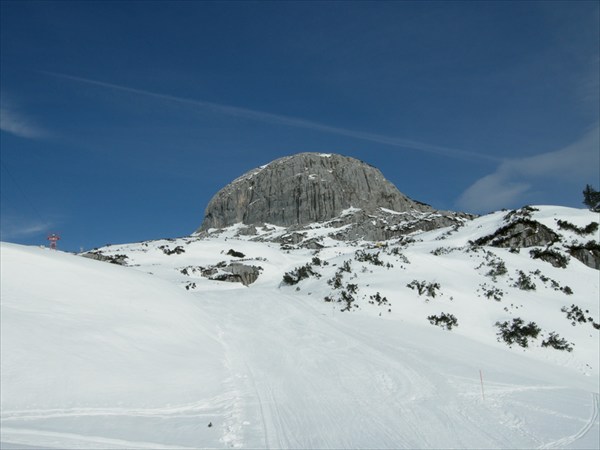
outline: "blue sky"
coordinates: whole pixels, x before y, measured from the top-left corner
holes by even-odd
[[[1,1],[0,101],[1,196],[2,240],[30,244],[44,244],[48,231],[61,233],[60,247],[68,250],[190,234],[200,225],[207,202],[219,189],[244,172],[282,156],[305,151],[342,153],[376,165],[404,194],[438,208],[482,213],[529,204],[554,204],[581,207],[582,189],[588,182],[599,189],[599,112],[600,106],[599,3],[595,1],[475,2],[67,2]]]

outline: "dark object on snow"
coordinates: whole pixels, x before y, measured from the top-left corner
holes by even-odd
[[[241,258],[245,257],[245,254],[236,251],[232,249],[230,249],[226,254],[234,257]]]

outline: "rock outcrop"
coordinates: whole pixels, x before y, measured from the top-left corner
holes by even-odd
[[[424,213],[435,212],[430,206],[412,200],[404,195],[375,168],[356,159],[334,154],[302,153],[279,159],[243,175],[219,191],[208,204],[203,223],[198,231],[225,227],[238,223],[255,225],[267,223],[287,227],[327,221],[337,217],[345,210],[354,207],[373,214],[383,208],[400,213],[410,211]]]

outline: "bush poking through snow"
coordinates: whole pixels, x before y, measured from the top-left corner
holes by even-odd
[[[351,271],[351,261],[349,260],[345,260],[342,265],[339,269],[341,271],[350,273]]]
[[[499,328],[497,335],[498,337],[498,341],[502,340],[510,346],[516,343],[518,345],[524,348],[527,348],[529,343],[529,339],[536,339],[538,336],[541,330],[534,321],[525,325],[524,321],[520,318],[514,318],[510,324],[508,321],[500,322],[496,322],[495,326]]]
[[[539,209],[528,205],[526,205],[521,208],[516,210],[512,210],[504,216],[504,221],[508,222],[513,218],[531,218],[533,212],[539,211]]]
[[[369,299],[370,297],[369,303],[371,304],[375,304],[375,303],[379,306],[385,305],[389,305],[388,299],[386,297],[382,297],[380,293],[378,292],[375,294],[370,296]]]
[[[302,280],[313,276],[320,278],[321,275],[313,270],[311,264],[306,264],[305,266],[298,267],[291,271],[284,274],[283,279],[283,283],[289,285],[294,285],[298,283]]]
[[[317,256],[314,256],[311,261],[311,264],[317,266],[325,266],[330,264],[326,261],[322,260]]]
[[[569,262],[569,258],[566,256],[555,250],[550,249],[546,249],[542,250],[537,248],[531,250],[530,253],[531,258],[536,259],[540,259],[551,264],[555,267],[562,268],[566,268]]]
[[[342,312],[351,310],[352,306],[357,307],[359,306],[357,305],[352,305],[355,300],[355,299],[351,294],[343,290],[344,291],[341,291],[340,297],[341,301],[345,302],[346,306],[342,309],[341,310]]]
[[[170,249],[168,246],[165,245],[157,247],[162,250],[165,255],[167,255],[180,254],[185,252],[185,249],[181,246],[177,246],[173,249]]]
[[[558,350],[567,350],[568,352],[572,352],[574,344],[568,342],[563,338],[561,338],[558,334],[554,332],[550,332],[550,336],[546,339],[542,341],[541,346],[544,347],[551,347]]]
[[[458,326],[458,322],[456,317],[452,314],[442,313],[439,316],[433,315],[426,317],[432,325],[441,326],[439,327],[444,328],[447,330],[451,330],[453,326]]]
[[[491,299],[493,298],[494,300],[499,302],[501,301],[504,294],[504,292],[500,289],[493,286],[489,286],[485,284],[481,284],[480,286],[481,290],[482,288],[483,294],[486,298]]]
[[[355,257],[356,261],[361,262],[369,262],[374,265],[383,267],[384,263],[379,257],[380,252],[374,253],[369,253],[363,250],[357,250],[355,253]]]
[[[498,276],[501,276],[506,274],[507,273],[507,269],[504,262],[501,260],[493,260],[488,263],[488,266],[492,267],[491,268],[485,275],[490,277],[495,281]]]
[[[245,257],[245,254],[240,252],[238,252],[232,249],[230,249],[226,254],[234,257],[241,258]]]
[[[350,284],[350,283],[346,285],[346,287],[347,291],[352,294],[356,294],[358,289],[358,285],[356,284]]]
[[[600,329],[600,324],[594,321],[593,317],[589,316],[586,319],[585,314],[590,314],[589,313],[589,310],[585,310],[585,313],[576,305],[572,304],[570,308],[565,307],[561,308],[561,311],[567,314],[567,319],[571,320],[571,325],[574,326],[578,323],[591,323],[595,329]]]
[[[567,230],[574,232],[579,235],[583,236],[584,235],[591,234],[597,231],[599,226],[598,222],[592,222],[584,227],[579,227],[567,221],[557,220],[557,224],[560,229]]]
[[[426,285],[426,281],[420,281],[414,280],[408,284],[407,285],[410,289],[417,290],[418,295],[421,296],[425,291]]]
[[[425,293],[427,297],[435,298],[437,294],[436,291],[440,289],[440,284],[436,282],[434,283],[427,283],[425,280],[421,281],[414,280],[406,286],[410,288],[417,291],[420,296]]]
[[[530,276],[524,273],[523,271],[519,270],[518,273],[519,277],[518,279],[513,286],[526,291],[532,291],[536,290],[536,286],[534,282],[532,281]]]

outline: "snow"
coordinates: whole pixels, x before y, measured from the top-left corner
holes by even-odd
[[[354,214],[355,213],[361,211],[361,209],[360,208],[350,207],[349,208],[342,210],[339,216],[340,217],[342,217]]]
[[[573,326],[560,309],[575,303],[599,321],[598,295],[600,291],[598,272],[572,258],[566,270],[529,257],[528,248],[517,254],[495,247],[467,251],[468,243],[505,225],[503,211],[467,222],[457,230],[442,229],[416,235],[412,244],[387,243],[388,247],[326,240],[318,256],[330,265],[315,268],[323,277],[305,279],[296,286],[281,285],[283,274],[309,262],[316,252],[308,249],[283,250],[278,243],[253,241],[257,236],[240,236],[241,224],[208,235],[113,246],[101,249],[105,255],[127,254],[128,268],[49,250],[1,243],[1,448],[456,448],[599,448],[598,408],[598,332],[589,324]],[[536,322],[546,335],[553,330],[576,344],[572,352],[543,348],[536,342],[526,349],[497,342],[495,322],[519,317]],[[262,266],[262,274],[251,286],[210,280],[197,273],[183,275],[181,268],[214,265],[223,261]],[[557,228],[555,218],[584,226],[599,217],[585,210],[542,206],[533,217],[570,239],[599,240],[597,236],[577,237]],[[351,261],[351,273],[344,273],[343,283],[357,283],[357,309],[341,313],[342,304],[322,301],[336,292],[327,283],[346,261]],[[523,291],[513,286],[517,270],[540,273],[574,290],[569,297],[532,274],[537,290]],[[458,326],[449,331],[430,325],[426,316],[448,311],[458,317]],[[437,297],[427,299],[406,286],[412,279],[440,283]],[[501,258],[509,272],[494,281],[486,275],[490,258]],[[357,249],[379,257],[394,267],[377,266],[355,259]],[[481,284],[501,289],[505,295],[499,303],[482,295]],[[260,239],[286,233],[282,227],[259,228]],[[366,300],[377,291],[391,304],[377,307]],[[183,247],[184,253],[167,255],[162,247]],[[232,249],[245,255],[240,258],[226,254]],[[326,226],[309,232],[321,236]],[[395,247],[406,260],[390,252]],[[192,280],[196,288],[184,288]]]
[[[381,207],[380,206],[380,210],[389,214],[398,215],[404,215],[409,213],[407,212],[399,212],[385,208]]]

